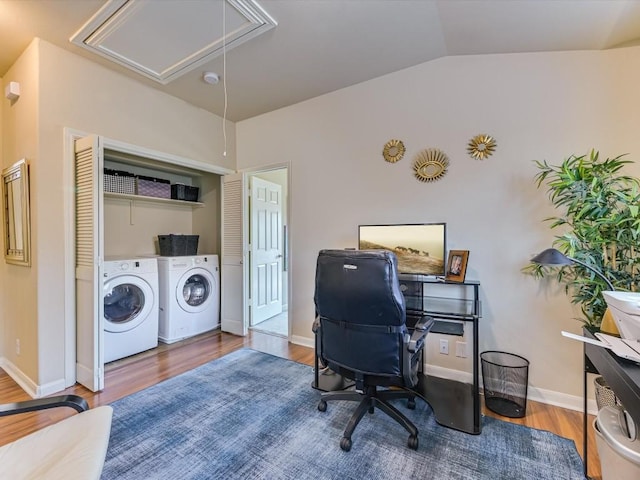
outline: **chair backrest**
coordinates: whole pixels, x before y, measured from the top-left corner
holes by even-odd
[[[393,252],[382,250],[321,250],[318,256],[316,271],[315,296],[316,313],[321,322],[320,343],[320,355],[331,366],[339,366],[358,373],[382,376],[400,376],[402,371],[403,337],[407,332],[406,325],[405,301],[400,288],[397,271],[397,259]]]

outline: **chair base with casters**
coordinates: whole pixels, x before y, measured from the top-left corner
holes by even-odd
[[[366,386],[363,392],[351,391],[330,392],[322,394],[317,409],[322,412],[326,411],[328,401],[337,400],[356,401],[360,402],[347,425],[340,443],[340,448],[345,451],[350,451],[352,444],[351,436],[359,423],[367,412],[373,414],[376,408],[385,413],[406,429],[409,433],[407,446],[416,451],[419,445],[418,430],[412,422],[388,401],[395,399],[408,399],[407,407],[414,410],[416,393],[406,390],[379,390],[374,386]]]

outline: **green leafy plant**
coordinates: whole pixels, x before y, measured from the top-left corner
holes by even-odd
[[[632,161],[622,159],[623,155],[610,159],[600,160],[598,152],[592,150],[588,156],[571,156],[555,167],[544,161],[534,161],[539,171],[535,178],[538,189],[545,185],[551,202],[560,212],[559,216],[550,217],[543,220],[550,223],[550,227],[562,231],[555,238],[553,246],[568,256],[581,261],[601,271],[617,289],[634,291],[640,279],[640,260],[638,240],[640,236],[640,182],[636,178],[622,174],[623,167]],[[599,327],[607,306],[600,292],[608,288],[604,282],[587,269],[577,264],[559,269],[532,264],[523,270],[538,277],[554,275],[572,298],[572,302],[580,305],[585,318],[581,319],[587,326]]]

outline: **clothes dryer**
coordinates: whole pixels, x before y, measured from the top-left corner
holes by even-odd
[[[219,263],[217,255],[197,255],[195,256],[158,257],[158,264],[160,295],[160,307],[159,340],[165,343],[172,343],[216,328],[220,325],[219,272]]]
[[[158,271],[156,258],[124,258],[112,257],[106,259],[104,265],[103,300],[104,304],[104,359],[105,363],[120,359],[156,347],[158,343],[159,309],[159,294]]]

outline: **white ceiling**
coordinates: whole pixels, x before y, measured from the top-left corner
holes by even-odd
[[[450,55],[604,49],[640,44],[640,0],[256,0],[277,23],[276,27],[228,51],[226,55],[226,80],[228,100],[227,119],[238,121],[417,64]],[[33,38],[37,36],[68,50],[84,56],[158,89],[219,115],[224,114],[224,85],[208,85],[201,80],[203,71],[213,71],[223,75],[223,60],[221,56],[207,61],[193,70],[163,85],[71,43],[69,39],[105,4],[105,0],[0,0],[0,77],[4,75]],[[222,13],[222,0],[151,0],[163,3],[163,10],[168,17],[178,16],[174,9],[202,8],[202,2],[218,3]],[[179,32],[186,38],[201,37],[202,33],[183,25]],[[222,15],[211,19],[211,28],[218,32],[223,24]]]

